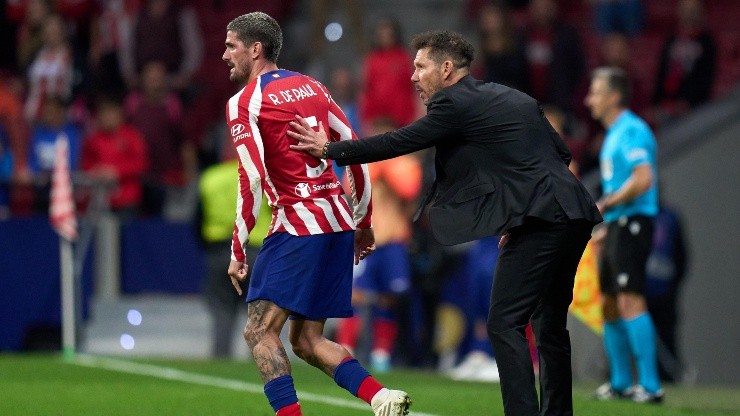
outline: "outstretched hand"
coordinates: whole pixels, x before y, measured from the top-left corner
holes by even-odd
[[[324,146],[329,140],[323,127],[323,123],[319,120],[318,127],[318,131],[314,130],[303,117],[296,115],[297,121],[290,122],[291,127],[296,131],[287,130],[287,134],[291,137],[297,140],[298,144],[288,146],[293,150],[301,151],[309,154],[317,158],[321,159]]]

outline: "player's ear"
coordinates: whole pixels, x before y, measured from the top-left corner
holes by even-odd
[[[263,51],[263,47],[262,43],[258,41],[253,43],[250,50],[253,58],[257,58]]]

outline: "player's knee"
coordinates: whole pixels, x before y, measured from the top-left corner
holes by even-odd
[[[314,350],[313,345],[307,337],[300,336],[290,340],[292,349],[296,356],[305,361],[309,361],[314,354]]]

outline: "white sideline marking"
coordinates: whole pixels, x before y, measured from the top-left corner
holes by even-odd
[[[81,354],[76,356],[72,363],[86,367],[102,369],[169,380],[222,388],[255,394],[264,395],[263,386],[259,384],[183,371],[178,369],[109,358],[99,357]],[[297,391],[300,401],[308,401],[328,404],[333,406],[365,410],[370,410],[367,404],[308,392]],[[415,412],[410,412],[410,416],[440,416],[434,414]]]

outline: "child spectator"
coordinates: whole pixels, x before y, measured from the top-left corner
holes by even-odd
[[[116,184],[110,195],[109,201],[111,209],[123,217],[130,217],[134,215],[140,204],[142,195],[141,177],[148,167],[148,159],[146,143],[141,134],[138,130],[124,121],[124,113],[120,101],[107,97],[99,99],[96,108],[97,129],[86,138],[83,145],[81,165],[83,171],[95,179],[103,181],[112,182]]]

